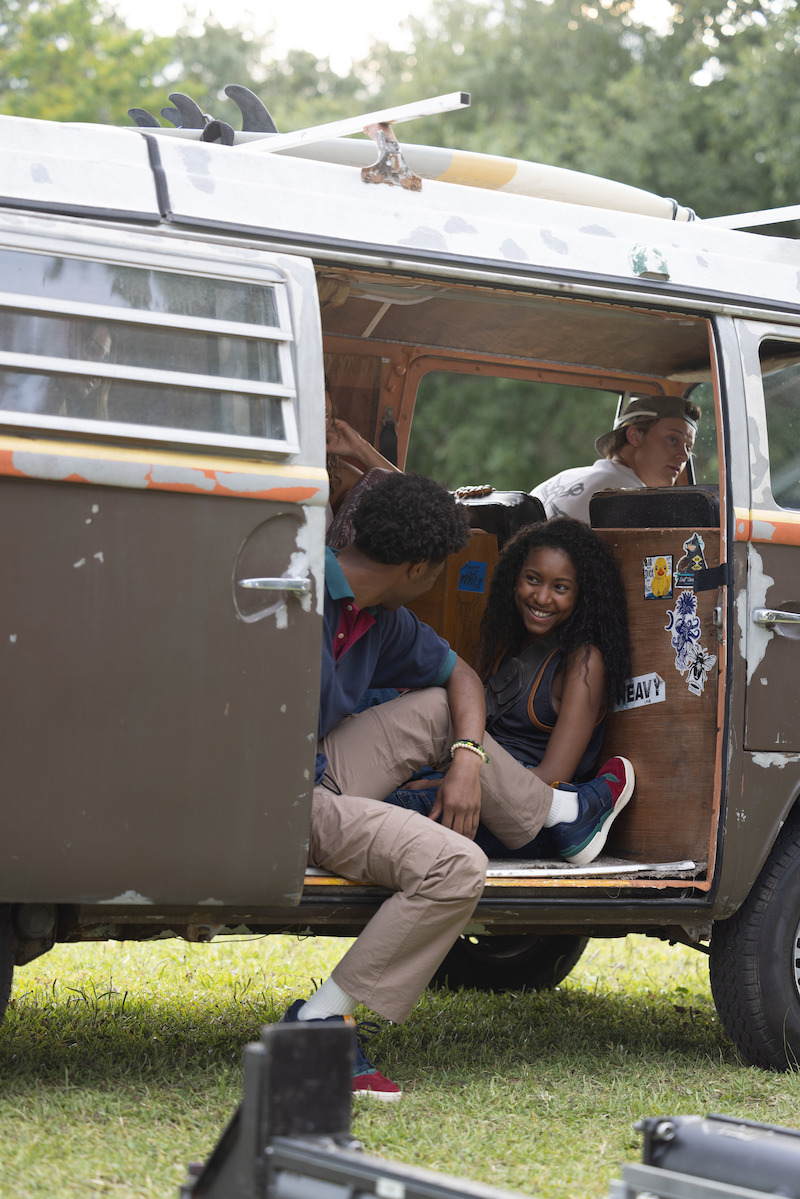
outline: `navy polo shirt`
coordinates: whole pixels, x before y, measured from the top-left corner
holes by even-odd
[[[351,587],[338,562],[336,553],[326,548],[324,620],[318,734],[320,739],[354,709],[370,688],[417,688],[445,685],[454,668],[457,655],[442,638],[405,608],[391,612],[379,606],[367,610],[368,618],[356,608]],[[317,754],[315,782],[320,783],[328,762],[323,754]],[[343,647],[337,656],[337,641]]]

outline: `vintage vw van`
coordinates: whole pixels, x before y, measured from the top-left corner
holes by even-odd
[[[439,973],[451,985],[552,987],[576,962],[588,938],[642,932],[709,951],[714,997],[726,1028],[748,1062],[784,1069],[800,1056],[800,243],[738,231],[631,188],[505,160],[408,146],[404,166],[382,124],[385,156],[373,171],[374,146],[313,131],[291,137],[189,130],[63,125],[0,116],[0,590],[2,837],[0,860],[0,1006],[8,999],[12,971],[60,941],[176,935],[206,941],[224,929],[354,935],[382,900],[380,891],[304,871],[316,734],[326,497],[323,373],[328,371],[339,413],[403,466],[431,372],[529,382],[532,403],[520,447],[545,431],[536,388],[555,383],[585,392],[587,431],[598,426],[593,406],[633,392],[691,395],[704,409],[702,450],[687,486],[602,495],[593,502],[592,522],[617,553],[628,591],[634,672],[608,723],[608,744],[635,762],[638,791],[598,861],[581,870],[559,862],[494,862],[476,915]],[[468,657],[493,563],[521,505],[489,492],[473,502],[473,541],[419,608]],[[471,483],[492,483],[477,461]]]

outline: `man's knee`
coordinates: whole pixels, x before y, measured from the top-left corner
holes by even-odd
[[[481,896],[485,883],[488,860],[486,855],[473,841],[454,833],[451,839],[442,847],[429,872],[427,881],[435,888],[442,898],[458,898],[476,900]]]

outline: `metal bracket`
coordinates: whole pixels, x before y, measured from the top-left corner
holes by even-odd
[[[386,122],[379,122],[365,127],[364,132],[375,141],[381,156],[372,166],[362,168],[361,175],[363,183],[383,183],[400,186],[408,190],[421,191],[422,187],[421,177],[411,172],[403,158],[401,150],[390,124]]]

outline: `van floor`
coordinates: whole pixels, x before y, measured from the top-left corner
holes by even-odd
[[[609,855],[600,855],[593,863],[583,867],[575,866],[561,859],[490,859],[487,874],[487,880],[548,878],[561,877],[601,878],[612,877],[621,878],[689,879],[704,875],[708,862],[688,859],[653,862],[638,862]],[[306,867],[306,883],[312,886],[328,881],[354,886],[358,884],[331,874],[320,868]]]
[[[514,877],[539,878],[560,876],[579,877],[626,877],[693,878],[705,871],[707,863],[688,859],[662,862],[637,862],[608,855],[600,855],[593,863],[583,867],[575,866],[561,859],[519,859],[507,858],[490,860],[486,878],[495,879]]]

